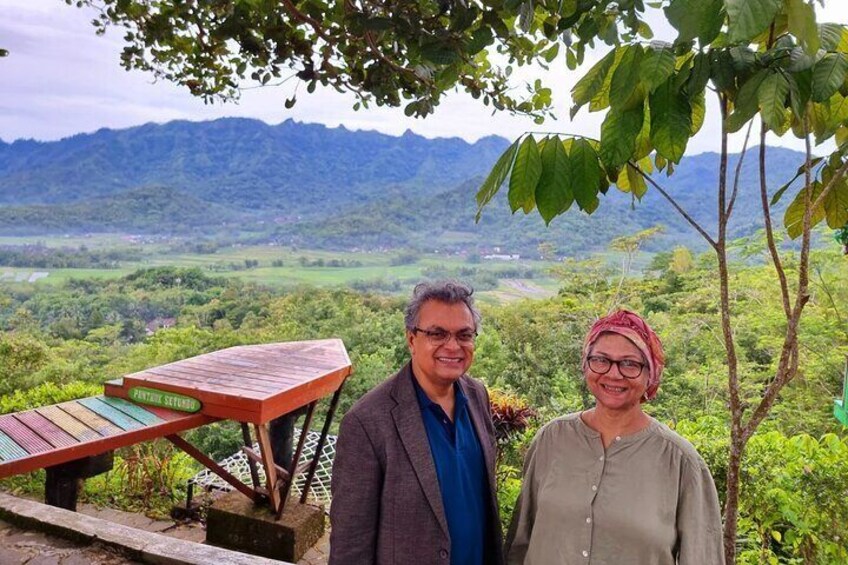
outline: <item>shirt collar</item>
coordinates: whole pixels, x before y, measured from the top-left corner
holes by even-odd
[[[441,411],[441,406],[440,406],[429,398],[421,387],[413,373],[410,370],[410,375],[415,390],[419,405],[422,408],[426,408],[433,410],[437,408]],[[454,383],[455,399],[455,405],[456,409],[466,406],[468,402],[467,398],[458,380]]]

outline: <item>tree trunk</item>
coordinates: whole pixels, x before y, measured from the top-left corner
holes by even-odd
[[[723,534],[725,561],[727,565],[735,564],[736,537],[738,522],[739,486],[741,463],[744,452],[745,443],[741,435],[742,429],[732,429],[730,450],[727,471],[726,486],[725,521]]]

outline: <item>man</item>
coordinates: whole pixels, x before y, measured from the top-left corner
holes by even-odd
[[[465,374],[472,362],[480,316],[473,303],[471,289],[461,283],[449,282],[418,284],[405,314],[406,338],[412,360],[395,375],[362,397],[343,418],[336,448],[332,487],[330,565],[426,565],[430,564],[475,565],[503,563],[494,476],[495,443],[487,393],[483,385]]]

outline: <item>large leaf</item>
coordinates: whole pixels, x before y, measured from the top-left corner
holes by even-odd
[[[633,44],[626,47],[620,62],[613,72],[609,93],[610,105],[613,109],[626,109],[634,106],[641,100],[636,100],[638,96],[637,90],[640,82],[641,61],[643,57],[643,50],[641,45]]]
[[[643,105],[627,110],[610,109],[601,127],[600,154],[601,160],[608,171],[617,170],[633,157],[637,137],[643,125]]]
[[[610,70],[607,74],[602,86],[591,99],[589,106],[589,111],[594,112],[602,110],[609,107],[610,103],[610,89],[613,75],[615,70],[620,64],[626,50],[626,47],[620,47],[615,50],[615,55],[613,63]]]
[[[640,64],[640,70],[641,78],[649,94],[661,84],[665,82],[672,74],[675,68],[675,56],[670,46],[666,45],[661,45],[655,46],[653,45],[646,49]]]
[[[541,153],[542,173],[536,187],[535,198],[537,208],[545,223],[549,224],[553,218],[567,210],[572,204],[574,197],[572,187],[574,176],[571,170],[569,157],[559,137],[553,136],[546,143]]]
[[[784,224],[791,239],[795,239],[802,234],[804,213],[806,208],[804,205],[804,194],[806,189],[802,189],[798,193],[793,201],[787,208],[784,215]],[[813,210],[810,227],[811,228],[820,222],[825,218],[824,208],[820,206]],[[810,200],[812,203],[820,195],[823,188],[820,182],[814,181],[812,188],[812,194]]]
[[[836,51],[843,39],[843,27],[841,24],[831,23],[824,23],[819,26],[819,33],[821,48],[827,51]]]
[[[741,87],[734,100],[734,110],[726,121],[725,126],[729,132],[736,132],[756,115],[759,108],[759,102],[758,91],[762,83],[769,74],[769,70],[763,69],[751,76]]]
[[[799,117],[806,115],[806,104],[810,100],[811,92],[812,71],[807,70],[786,75],[789,88],[789,93],[790,105],[795,115]]]
[[[636,198],[641,199],[647,191],[647,186],[644,179],[635,168],[627,164],[621,171],[616,181],[616,186],[620,191],[633,194]]]
[[[710,44],[720,33],[724,17],[722,0],[672,0],[668,7],[664,10],[669,22],[679,33],[677,43],[687,42],[697,38],[703,46]]]
[[[760,111],[763,119],[767,126],[774,131],[779,131],[783,126],[785,122],[785,104],[789,89],[789,84],[783,73],[778,70],[776,70],[768,75],[762,82],[757,92]]]
[[[598,155],[588,141],[581,138],[574,140],[570,150],[569,157],[573,179],[572,184],[574,196],[582,210],[591,213],[597,207],[597,193],[604,177],[603,171],[600,165]]]
[[[774,193],[771,202],[771,206],[774,206],[780,199],[784,193],[796,179],[798,179],[805,172],[806,164],[802,164],[797,170],[796,175]],[[823,160],[823,157],[816,157],[811,159],[810,167],[811,171],[814,166]]]
[[[639,160],[649,155],[654,149],[651,139],[651,114],[649,106],[646,100],[644,111],[644,115],[642,128],[637,136],[633,156],[630,160]]]
[[[812,5],[802,0],[787,0],[787,6],[788,26],[789,30],[798,40],[808,54],[815,55],[819,48],[820,44],[818,28],[815,16],[815,11]]]
[[[520,207],[526,214],[533,210],[535,203],[535,190],[542,172],[541,158],[538,147],[532,135],[528,135],[520,145],[515,160],[510,177],[508,198],[511,209],[514,214]]]
[[[832,229],[839,229],[848,224],[848,180],[844,175],[840,180],[831,190],[824,199],[824,206],[827,224]]]
[[[692,109],[686,94],[674,88],[672,81],[668,81],[652,94],[650,98],[650,106],[652,110],[651,131],[651,140],[658,153],[671,162],[678,163],[684,154],[691,133],[692,121]]]
[[[603,87],[609,72],[615,60],[615,50],[612,50],[589,70],[577,83],[571,91],[573,105],[571,112],[572,119],[577,111],[596,96],[599,90]]]
[[[848,61],[843,53],[828,53],[817,62],[813,69],[812,84],[812,99],[817,102],[821,102],[829,99],[842,85],[845,79],[848,68]]]
[[[477,193],[476,197],[478,208],[475,221],[479,221],[483,208],[497,193],[506,178],[514,159],[519,146],[517,139],[500,157]]]
[[[690,136],[693,137],[699,132],[705,121],[706,109],[706,96],[704,90],[699,95],[693,98],[690,98],[690,104],[692,108],[691,128],[691,132]]]
[[[697,53],[692,60],[692,67],[689,75],[685,83],[685,89],[688,96],[692,99],[698,96],[703,96],[704,90],[710,78],[710,59],[708,53]]]
[[[729,21],[728,30],[731,42],[742,42],[750,40],[765,30],[770,26],[782,4],[781,0],[726,0],[725,4]]]

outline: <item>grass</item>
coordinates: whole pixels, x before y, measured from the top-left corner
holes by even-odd
[[[123,249],[130,248],[141,252],[141,261],[123,261],[118,269],[45,269],[0,267],[0,273],[46,271],[50,275],[33,284],[57,285],[72,279],[94,278],[103,279],[120,278],[140,268],[163,266],[197,267],[213,275],[239,278],[253,283],[280,288],[304,285],[325,287],[367,283],[398,281],[405,287],[425,277],[424,271],[429,267],[452,271],[462,268],[473,268],[482,273],[517,267],[531,268],[536,275],[533,279],[521,280],[500,279],[496,289],[479,293],[482,300],[501,302],[525,298],[540,298],[555,295],[559,285],[557,280],[548,276],[546,270],[556,262],[523,260],[519,262],[485,261],[470,264],[464,257],[422,253],[414,264],[392,265],[403,252],[382,253],[311,250],[270,245],[235,245],[218,249],[215,253],[175,253],[169,246],[175,242],[153,238],[141,239],[119,234],[100,234],[90,236],[58,237],[0,237],[0,245],[42,244],[51,247],[84,247],[91,250]],[[621,267],[622,254],[613,250],[591,255],[617,270]],[[638,253],[631,266],[635,274],[649,265],[652,253]],[[326,263],[336,260],[348,266],[337,267],[307,265],[320,260]],[[10,287],[32,284],[0,281],[0,285]],[[258,261],[258,268],[244,268],[247,260]],[[281,262],[283,266],[273,266],[273,262]]]

